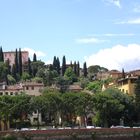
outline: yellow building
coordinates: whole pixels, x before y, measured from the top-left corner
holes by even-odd
[[[117,88],[120,90],[122,91],[120,92],[123,92],[129,95],[134,95],[135,85],[135,83],[138,78],[139,77],[125,77],[127,78],[123,78],[119,80],[118,79],[118,84]]]

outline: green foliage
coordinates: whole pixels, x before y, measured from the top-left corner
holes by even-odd
[[[42,68],[44,68],[44,62],[40,61],[33,61],[32,63],[31,61],[31,66],[33,77],[35,77],[39,69],[40,70]]]
[[[35,53],[33,55],[33,62],[36,62],[37,61],[37,57]]]
[[[65,56],[63,56],[62,63],[62,75],[63,77],[66,70],[66,60]]]
[[[86,89],[91,91],[95,93],[97,93],[101,92],[102,85],[102,81],[96,81],[88,83],[87,87],[86,88]]]
[[[126,121],[131,120],[133,115],[131,114],[133,114],[131,110],[133,108],[133,104],[131,104],[132,100],[132,98],[126,95],[125,95],[118,90],[116,89],[108,89],[102,93],[96,94],[94,97],[95,108],[98,113],[98,117],[101,122],[101,124],[105,126],[109,126],[113,124],[115,125],[119,125],[120,121],[121,117],[122,118]]]
[[[34,82],[41,83],[43,82],[43,78],[39,77],[36,77],[32,78],[33,83]]]
[[[0,62],[0,81],[5,81],[7,77],[8,71],[8,69],[5,63],[4,62]]]
[[[4,136],[1,137],[3,138],[0,138],[0,140],[17,140],[17,137],[13,135],[8,134]]]
[[[16,84],[16,80],[15,79],[12,75],[8,74],[7,76],[8,84],[11,85]]]
[[[21,77],[23,81],[29,80],[30,79],[30,75],[26,72],[23,72],[22,75],[22,77]]]
[[[2,47],[1,45],[0,50],[0,62],[4,62],[4,57]]]
[[[83,76],[86,77],[87,77],[87,73],[88,74],[86,62],[83,64]]]
[[[107,72],[109,70],[103,67],[98,66],[100,65],[95,65],[93,66],[88,67],[88,73],[90,73],[95,74],[101,71],[103,72]]]
[[[97,134],[95,133],[97,132],[92,132],[91,136],[92,138],[92,140],[95,140]]]
[[[80,85],[83,89],[86,88],[89,83],[89,79],[84,77],[81,77],[80,80]]]
[[[19,48],[18,63],[20,64],[18,64],[19,66],[19,75],[22,76],[22,57],[21,48]]]
[[[66,69],[64,76],[64,78],[72,83],[76,81],[76,79],[77,81],[76,76],[71,67],[70,67]]]
[[[140,121],[140,77],[138,77],[137,81],[136,79],[135,92],[134,90],[135,94],[135,104],[136,108],[137,116],[138,121]]]

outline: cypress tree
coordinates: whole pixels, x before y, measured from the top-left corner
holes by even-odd
[[[70,65],[70,67],[73,68],[73,65],[71,60]]]
[[[4,62],[4,57],[2,47],[1,45],[0,50],[0,62]]]
[[[16,73],[19,73],[19,69],[18,60],[18,52],[16,48],[15,57],[15,67],[14,65]]]
[[[33,62],[36,62],[37,61],[37,57],[35,53],[33,55]]]
[[[57,70],[57,61],[56,56],[54,56],[53,63],[53,69],[56,70]]]
[[[9,58],[6,62],[7,72],[7,74],[11,74],[11,68]]]
[[[19,50],[19,57],[18,55],[19,59],[18,58],[19,61],[19,73],[21,77],[22,73],[22,56],[21,47]]]
[[[122,78],[125,78],[125,73],[123,68],[122,71]]]
[[[88,72],[87,71],[87,67],[86,62],[84,62],[83,67],[83,73],[84,77],[87,77]]]
[[[32,74],[31,63],[31,62],[30,58],[28,58],[28,73],[31,77]]]
[[[16,68],[16,65],[14,64],[13,63],[12,70],[12,75],[17,82]]]
[[[58,57],[57,56],[56,63],[57,61],[56,65],[57,69],[57,73],[60,74],[60,62]]]
[[[78,60],[77,66],[77,70],[76,70],[78,78],[80,75],[80,65]]]
[[[76,76],[77,74],[77,68],[76,61],[74,62],[74,66],[73,70]]]
[[[66,70],[66,60],[65,56],[63,56],[62,63],[62,75],[63,77]]]

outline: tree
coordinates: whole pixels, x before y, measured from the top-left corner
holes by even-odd
[[[63,56],[62,63],[62,75],[63,77],[66,70],[66,60],[65,56]]]
[[[88,90],[92,91],[94,93],[100,93],[102,89],[102,81],[95,81],[93,82],[89,82],[86,88]]]
[[[84,77],[87,77],[88,72],[87,71],[86,61],[83,65],[83,73]]]
[[[64,77],[65,78],[71,82],[69,83],[73,82],[72,83],[76,81],[76,76],[71,67],[67,68],[65,72]]]
[[[30,63],[32,64],[31,65],[33,77],[35,77],[39,69],[44,68],[44,62],[40,61],[35,61],[37,62],[34,61]]]
[[[89,125],[93,125],[91,124],[87,124],[87,118],[90,113],[93,114],[94,114],[94,109],[93,111],[94,107],[94,104],[92,99],[92,95],[86,93],[80,92],[82,93],[78,93],[76,94],[78,98],[76,99],[79,99],[75,102],[77,103],[76,107],[76,111],[78,116],[82,116],[84,118],[84,122],[85,126]]]
[[[16,67],[14,63],[12,67],[12,72],[11,73],[13,78],[17,81],[17,78]]]
[[[19,126],[18,126],[19,128],[24,127],[26,126],[22,126],[23,123],[26,119],[27,121],[28,116],[32,114],[33,110],[31,104],[31,96],[28,95],[24,93],[22,93],[22,94],[14,96],[12,96],[13,100],[13,102],[12,100],[13,105],[11,109],[11,119],[15,120],[15,124],[16,123],[18,119],[20,122],[19,121]]]
[[[28,73],[31,77],[32,75],[31,61],[30,58],[28,58]]]
[[[57,68],[56,70],[60,76],[60,62],[58,56],[56,60],[57,62],[57,66],[56,64]]]
[[[23,81],[29,80],[30,79],[30,75],[26,72],[23,72],[22,75],[22,77],[21,77]]]
[[[39,129],[40,126],[39,117],[40,114],[43,113],[43,109],[45,109],[45,105],[46,106],[43,98],[41,97],[43,96],[36,96],[32,98],[31,101],[32,110],[33,112],[37,112],[37,128]]]
[[[79,78],[80,75],[80,65],[78,60],[77,67],[76,73]]]
[[[7,123],[10,119],[11,110],[12,106],[12,97],[10,96],[1,96],[0,99],[0,109],[1,107],[0,112],[0,120],[3,121],[4,125],[4,130],[8,130],[8,123]]]
[[[77,72],[77,65],[75,60],[74,65],[74,66],[73,70],[76,76]]]
[[[22,56],[21,47],[19,50],[19,57],[18,55],[19,59],[18,57],[19,63],[19,75],[22,76]]]
[[[122,78],[125,78],[125,73],[123,68],[122,71]]]
[[[5,62],[6,64],[6,66],[8,70],[7,73],[10,74],[11,74],[11,68],[10,64],[9,59]]]
[[[134,90],[135,96],[135,103],[137,115],[137,120],[140,121],[140,76],[139,76],[135,83],[135,92]]]
[[[0,62],[4,62],[4,57],[2,47],[1,45],[0,50]]]
[[[8,82],[9,85],[13,85],[16,84],[16,80],[15,79],[12,75],[8,74],[7,76]]]
[[[53,63],[53,69],[56,70],[57,70],[57,61],[56,56],[54,56]]]
[[[132,106],[131,104],[132,100],[129,96],[122,93],[119,90],[115,89],[108,89],[103,92],[98,94],[95,94],[94,99],[94,104],[98,117],[98,121],[96,122],[100,123],[97,125],[102,125],[106,127],[108,127],[112,125],[119,125],[120,123],[121,118],[125,124],[126,122],[126,124],[132,120],[133,115],[131,108],[132,110]],[[128,117],[129,116],[131,117]]]
[[[0,81],[3,81],[1,82],[6,81],[7,83],[6,79],[7,80],[8,69],[5,63],[4,62],[0,62]]]
[[[50,120],[51,121],[53,126],[57,127],[58,123],[60,123],[59,121],[61,110],[60,112],[61,108],[62,100],[59,92],[53,91],[50,92],[50,90],[48,94],[48,92],[45,93],[44,91],[43,96],[44,101],[45,99],[44,103],[45,102],[44,104],[46,105],[46,109],[44,110],[44,114],[47,114],[44,116],[48,116],[48,120],[49,118]]]
[[[33,55],[33,62],[36,62],[37,61],[37,57],[35,53]]]
[[[15,67],[16,73],[19,73],[19,69],[18,56],[18,52],[16,48],[15,57]]]
[[[62,111],[62,119],[63,125],[72,125],[73,123],[72,119],[73,120],[75,120],[75,119],[77,115],[77,107],[76,109],[78,99],[79,99],[77,95],[75,93],[71,92],[70,93],[66,93],[62,95],[62,109],[61,107]]]

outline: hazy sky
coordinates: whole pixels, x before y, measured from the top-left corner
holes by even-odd
[[[67,61],[80,61],[81,67],[82,67],[84,61],[86,61],[88,66],[97,64],[106,67],[110,69],[117,69],[121,70],[123,68],[128,71],[134,69],[140,69],[140,4],[140,0],[0,0],[0,44],[3,48],[4,51],[13,51],[17,48],[21,48],[29,51],[31,58],[34,52],[37,54],[37,58],[40,59],[46,63],[51,63],[54,56],[58,56],[61,61],[64,54]]]

